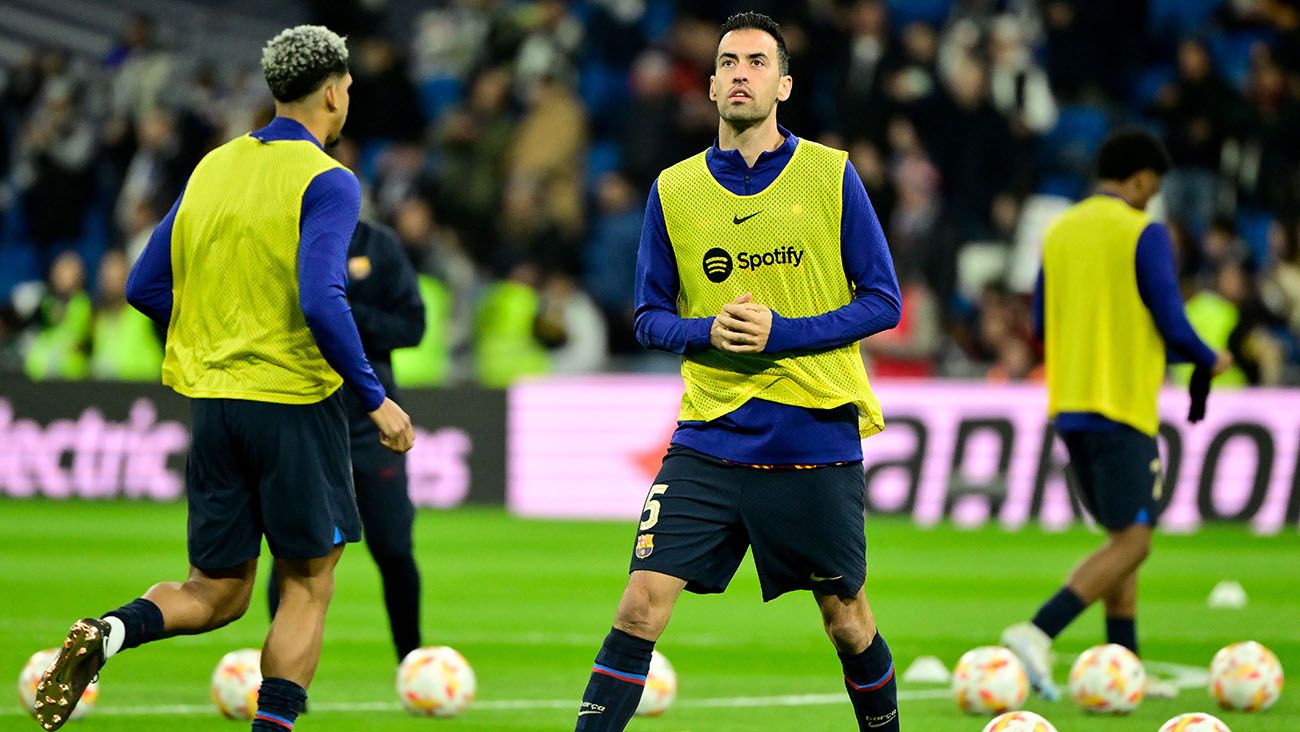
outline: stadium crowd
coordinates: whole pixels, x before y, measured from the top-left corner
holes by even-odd
[[[385,3],[318,2],[304,7],[304,22],[322,22],[349,36],[354,80],[350,117],[336,154],[363,181],[364,217],[392,226],[419,273],[431,313],[423,352],[436,367],[407,381],[425,384],[474,381],[498,387],[527,374],[674,368],[675,360],[641,352],[631,330],[635,259],[646,192],[659,170],[707,146],[717,133],[716,111],[705,93],[721,19],[743,8],[767,12],[784,24],[796,86],[780,117],[793,133],[847,150],[872,199],[892,249],[904,299],[903,322],[865,345],[873,374],[1036,379],[1042,359],[1028,314],[1042,228],[1051,215],[1088,192],[1091,156],[1108,128],[1124,122],[1159,130],[1177,167],[1166,178],[1160,214],[1172,228],[1191,321],[1210,345],[1232,349],[1240,367],[1220,378],[1236,385],[1300,382],[1300,0],[829,0],[675,3],[662,0],[454,0],[433,5],[396,29]],[[0,370],[42,379],[155,379],[162,354],[158,332],[123,301],[125,272],[205,151],[270,119],[271,98],[252,59],[197,59],[149,17],[138,16],[106,58],[82,59],[60,48],[41,48],[0,73]]]

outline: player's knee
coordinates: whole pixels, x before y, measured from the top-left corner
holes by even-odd
[[[614,623],[615,628],[634,636],[655,641],[662,633],[668,621],[670,609],[656,607],[648,594],[643,593],[627,592],[619,603]]]
[[[867,646],[875,634],[875,630],[869,620],[853,613],[841,612],[823,616],[824,629],[832,643],[839,651],[853,653],[859,652]]]

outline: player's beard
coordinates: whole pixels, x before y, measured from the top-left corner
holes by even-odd
[[[724,99],[717,105],[720,118],[735,130],[742,130],[750,128],[764,122],[771,114],[777,102],[773,101],[761,108],[755,99],[752,104],[733,107]]]

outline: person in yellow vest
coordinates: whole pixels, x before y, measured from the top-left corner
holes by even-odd
[[[276,104],[276,117],[268,126],[220,146],[200,160],[181,195],[155,231],[127,281],[128,302],[168,328],[161,380],[191,400],[192,439],[187,466],[189,574],[185,581],[155,584],[145,595],[101,617],[74,622],[57,658],[38,685],[38,698],[51,699],[35,712],[45,730],[64,725],[88,684],[116,652],[162,638],[207,632],[238,619],[248,608],[263,535],[273,556],[282,598],[261,653],[262,682],[252,730],[291,730],[317,666],[334,569],[345,543],[361,539],[350,466],[348,423],[339,387],[346,382],[375,422],[381,443],[397,453],[409,450],[414,436],[409,418],[388,396],[367,361],[346,298],[348,244],[358,219],[361,195],[356,177],[323,150],[338,140],[348,111],[348,50],[342,38],[322,26],[296,26],[279,33],[263,49],[262,68]]]
[[[110,250],[101,257],[98,279],[99,296],[94,315],[90,365],[91,374],[95,379],[130,381],[151,381],[159,378],[163,355],[163,349],[151,320],[141,312],[129,306],[126,300],[125,289],[129,268],[125,254],[119,250]]]
[[[1162,507],[1163,482],[1155,437],[1159,424],[1157,401],[1168,361],[1188,361],[1219,374],[1231,365],[1231,356],[1207,347],[1189,325],[1177,284],[1168,229],[1144,213],[1170,166],[1168,154],[1156,137],[1141,129],[1124,128],[1111,133],[1098,150],[1096,166],[1100,183],[1096,194],[1071,207],[1051,223],[1045,232],[1040,275],[1034,298],[1035,324],[1044,342],[1049,414],[1070,455],[1071,485],[1083,506],[1108,533],[1107,543],[1084,559],[1060,590],[1041,606],[1031,621],[1006,628],[1001,642],[1022,657],[1033,689],[1050,701],[1060,696],[1050,674],[1051,641],[1094,601],[1105,603],[1107,641],[1138,652],[1136,629],[1138,570],[1150,551],[1152,533]],[[1168,697],[1178,690],[1170,684],[1149,679],[1148,694]]]
[[[41,303],[38,315],[39,331],[26,350],[24,361],[24,371],[31,380],[61,379],[72,380],[85,378],[88,372],[87,350],[90,344],[93,305],[85,289],[86,269],[82,258],[74,251],[66,251],[57,256],[50,268],[50,290]]]
[[[794,590],[811,590],[820,608],[824,627],[838,655],[859,730],[898,731],[899,717],[893,658],[877,628],[865,592],[864,478],[862,440],[885,426],[858,349],[858,340],[896,325],[900,316],[898,285],[886,241],[868,197],[845,152],[798,138],[776,123],[776,109],[793,91],[781,28],[766,15],[742,12],[723,23],[709,91],[721,118],[714,146],[663,171],[650,192],[638,255],[634,330],[642,345],[681,354],[684,391],[677,429],[644,504],[633,548],[629,580],[582,697],[576,730],[623,730],[638,705],[653,650],[682,591],[721,593],[751,547],[765,601]]]

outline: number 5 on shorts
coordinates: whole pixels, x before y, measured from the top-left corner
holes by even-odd
[[[666,484],[653,484],[647,496],[643,509],[643,514],[648,512],[648,517],[640,523],[639,528],[642,531],[650,529],[656,525],[659,519],[661,504],[656,497],[665,493],[669,486]]]

